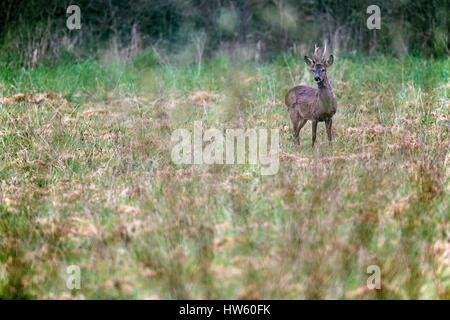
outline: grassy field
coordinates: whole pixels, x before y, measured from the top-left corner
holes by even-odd
[[[328,147],[323,123],[319,124],[316,149],[312,149],[310,123],[302,129],[299,148],[290,139],[290,123],[284,101],[286,90],[298,83],[314,85],[302,61],[285,55],[268,64],[238,64],[225,57],[218,57],[200,66],[155,65],[151,55],[145,52],[128,64],[88,60],[79,63],[65,62],[52,67],[38,67],[32,70],[14,69],[0,63],[0,230],[0,298],[88,299],[95,298],[155,299],[200,298],[286,299],[325,298],[401,299],[412,298],[450,299],[449,131],[448,60],[337,57],[328,74],[338,100],[338,111],[334,118],[335,143]],[[274,176],[261,176],[259,168],[249,165],[175,165],[171,160],[171,133],[178,128],[192,129],[194,120],[202,120],[205,128],[280,128],[280,171]],[[366,286],[368,265],[379,265],[381,272],[382,290],[369,290]],[[66,267],[77,264],[81,271],[81,290],[66,288]]]

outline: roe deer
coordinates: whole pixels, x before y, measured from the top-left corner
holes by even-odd
[[[318,89],[305,86],[297,86],[289,90],[285,98],[285,104],[287,105],[289,114],[293,125],[293,139],[295,144],[299,145],[299,133],[308,120],[312,120],[312,144],[313,148],[316,138],[317,124],[321,121],[325,121],[329,145],[332,141],[332,118],[336,111],[337,106],[336,99],[326,74],[326,69],[331,66],[334,60],[333,54],[326,58],[326,45],[319,59],[319,48],[315,45],[313,60],[307,56],[303,56],[305,61],[310,70],[314,75],[314,79],[317,84]]]

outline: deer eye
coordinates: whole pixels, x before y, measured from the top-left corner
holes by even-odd
[[[324,72],[327,70],[325,69],[320,70],[323,72]]]

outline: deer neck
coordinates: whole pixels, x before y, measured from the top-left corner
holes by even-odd
[[[321,97],[332,97],[334,96],[332,88],[328,78],[324,78],[322,82],[318,83],[319,95]]]
[[[324,109],[331,109],[335,107],[335,97],[330,83],[328,79],[329,78],[324,78],[322,82],[318,83],[319,96],[319,100]]]

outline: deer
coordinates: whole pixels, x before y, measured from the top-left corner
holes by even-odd
[[[300,85],[290,89],[286,95],[285,100],[293,127],[293,140],[295,145],[300,145],[299,138],[300,131],[309,119],[312,123],[312,145],[313,149],[316,139],[316,135],[318,122],[325,122],[329,145],[332,145],[332,118],[336,112],[337,108],[336,98],[333,91],[327,76],[327,68],[333,64],[334,58],[332,54],[326,59],[326,44],[319,58],[319,48],[316,44],[312,59],[305,55],[304,60],[309,69],[314,74],[314,80],[317,85],[317,89],[311,87]]]

